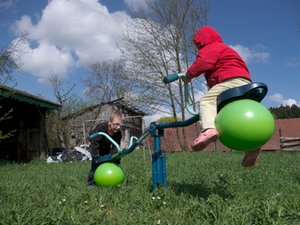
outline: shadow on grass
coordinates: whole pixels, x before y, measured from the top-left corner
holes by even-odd
[[[176,194],[177,195],[186,194],[196,198],[203,199],[207,200],[210,195],[217,195],[221,197],[223,199],[231,199],[235,196],[228,190],[228,186],[223,184],[219,182],[218,183],[214,183],[214,187],[208,187],[205,183],[200,181],[199,183],[190,184],[188,183],[184,183],[170,182],[169,184],[169,188],[171,188]]]

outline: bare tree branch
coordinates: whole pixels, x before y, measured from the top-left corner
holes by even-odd
[[[131,23],[122,37],[126,45],[122,52],[123,58],[127,58],[126,70],[127,80],[132,80],[138,88],[135,90],[137,94],[131,96],[134,102],[139,102],[139,104],[151,106],[152,109],[158,111],[168,111],[169,108],[176,121],[179,113],[184,121],[185,117],[183,85],[181,80],[174,84],[163,85],[162,80],[167,74],[184,72],[189,65],[190,61],[194,60],[195,54],[195,48],[192,41],[192,37],[198,28],[206,24],[208,8],[205,1],[197,0],[152,0],[147,2],[147,11],[140,8],[132,12],[132,16],[138,19]]]
[[[185,115],[182,85],[181,81],[177,82],[177,86],[171,85],[163,85],[161,81],[168,73],[175,72],[182,72],[189,66],[189,62],[193,60],[195,56],[195,48],[192,41],[192,37],[197,29],[205,24],[207,20],[208,7],[205,1],[181,0],[167,0],[163,1],[157,0],[146,1],[148,7],[147,11],[139,8],[131,14],[138,19],[134,22],[130,24],[127,30],[123,35],[123,39],[126,44],[126,48],[122,49],[123,57],[127,59],[126,72],[128,80],[133,80],[138,88],[139,94],[133,96],[139,96],[135,101],[140,103],[155,106],[158,111],[161,106],[161,102],[167,103],[163,99],[169,99],[169,107],[172,111],[175,119],[177,116],[178,108],[180,108],[180,113],[184,119]],[[141,99],[149,99],[142,103]]]
[[[13,43],[10,47],[3,48],[0,53],[0,84],[2,84],[10,86],[15,86],[16,82],[12,73],[16,70],[19,69],[19,66],[15,60],[15,56],[16,57],[18,52],[21,51],[20,47],[22,43],[26,40],[28,34],[24,33],[19,36]]]

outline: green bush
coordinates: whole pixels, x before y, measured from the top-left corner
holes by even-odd
[[[176,121],[174,117],[172,116],[168,116],[170,117],[163,117],[156,121],[158,123],[163,123],[172,122]],[[181,119],[179,118],[177,118],[177,121],[181,121]]]

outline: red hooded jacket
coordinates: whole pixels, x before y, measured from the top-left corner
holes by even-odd
[[[186,76],[191,79],[199,76],[204,73],[205,78],[207,82],[208,87],[210,88],[219,83],[225,80],[233,78],[239,77],[247,79],[251,81],[250,74],[247,67],[245,63],[238,53],[227,45],[223,43],[222,39],[218,32],[212,28],[208,26],[204,26],[197,31],[193,38],[194,43],[199,50],[196,59],[191,66],[187,70]]]

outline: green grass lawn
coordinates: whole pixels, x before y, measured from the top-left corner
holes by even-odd
[[[23,224],[35,225],[50,224],[78,224],[82,225],[91,224],[132,224],[136,225],[145,224],[188,224],[225,224],[250,225],[274,224],[283,225],[300,224],[300,152],[275,152],[269,153],[263,152],[259,161],[255,167],[245,169],[240,165],[244,154],[237,152],[218,152],[208,153],[204,152],[192,153],[186,152],[166,154],[167,160],[167,173],[168,185],[166,189],[162,188],[155,192],[151,192],[152,182],[150,153],[146,152],[146,160],[141,151],[136,151],[122,159],[122,167],[126,175],[126,182],[118,188],[89,188],[86,183],[87,174],[89,167],[89,163],[78,162],[72,163],[46,164],[46,161],[35,161],[23,164],[11,164],[3,162],[0,165],[0,224],[6,225]]]

